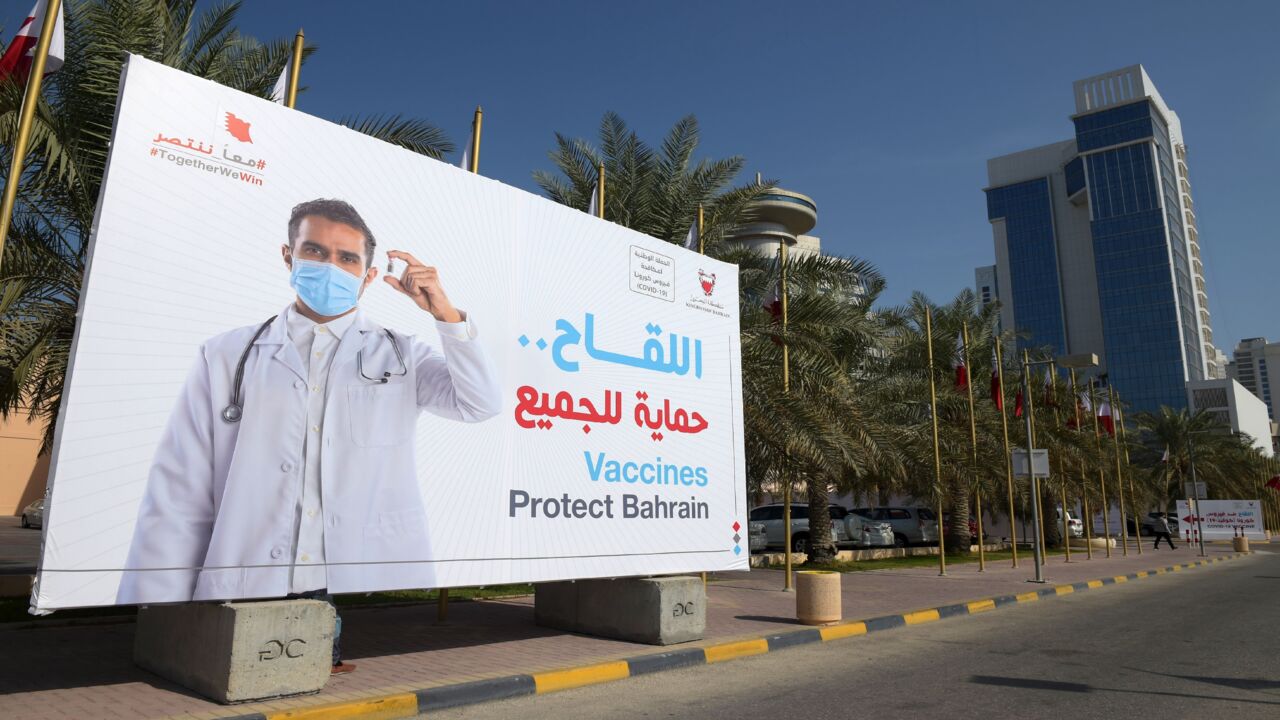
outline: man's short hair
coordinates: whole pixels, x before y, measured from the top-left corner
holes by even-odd
[[[366,269],[371,265],[376,247],[376,241],[372,232],[353,206],[343,200],[333,199],[316,199],[298,204],[293,208],[288,225],[288,235],[289,245],[292,250],[298,236],[302,220],[309,216],[318,216],[333,222],[344,224],[361,232],[365,238]]]

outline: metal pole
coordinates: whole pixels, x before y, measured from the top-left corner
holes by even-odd
[[[300,74],[300,67],[304,45],[304,31],[300,28],[296,35],[292,51],[289,76],[286,85],[285,105],[290,108],[295,108]]]
[[[28,149],[35,111],[38,105],[48,51],[60,12],[61,0],[48,0],[42,25],[33,54],[33,59],[19,114],[17,130],[14,142],[10,168],[0,209],[0,262],[2,262],[5,242],[9,231],[25,159]]]
[[[704,209],[701,203],[698,205],[697,222],[698,253],[705,254],[704,232]]]
[[[968,403],[971,437],[971,471],[973,478],[978,539],[979,572],[985,572],[985,560],[981,498],[981,489],[977,476],[978,448],[976,433],[976,424],[972,376],[972,370],[973,366],[969,349],[969,335],[967,321],[962,321],[962,346],[964,357]],[[963,521],[967,531],[967,516]]]
[[[1104,471],[1101,464],[1101,455],[1102,451],[1099,430],[1096,393],[1094,393],[1095,377],[1090,377],[1089,385],[1090,405],[1090,412],[1093,417],[1093,421],[1095,437],[1095,445],[1099,463],[1098,472],[1100,484],[1100,496],[1102,507],[1104,526],[1103,530],[1105,551],[1107,559],[1111,557],[1110,531],[1109,524],[1109,505],[1106,494]]]
[[[1115,401],[1115,395],[1113,387],[1108,384],[1108,402],[1112,415],[1113,427],[1112,436],[1115,455],[1117,492],[1119,500],[1119,508],[1121,515],[1122,557],[1127,557],[1128,551],[1128,538],[1124,496],[1124,480],[1121,467],[1119,437],[1118,432],[1114,427],[1118,419]]]
[[[1032,484],[1033,520],[1033,533],[1036,538],[1040,538],[1041,513],[1039,499],[1039,482],[1035,472],[1032,456],[1034,441],[1034,433],[1032,415],[1034,402],[1031,394],[1029,353],[1024,349],[1023,354],[1023,376],[1025,407],[1025,417],[1027,444],[1026,453],[1028,469]],[[1045,582],[1043,575],[1043,561],[1042,550],[1037,540],[1033,544],[1035,575],[1034,582],[1041,583]]]
[[[1000,338],[996,337],[994,341],[997,370],[998,391],[999,395],[1003,437],[1003,449],[1006,468],[1006,483],[1007,487],[1012,561],[1012,567],[1016,569],[1018,565],[1015,504],[1014,499],[1014,485],[1011,453],[1009,443],[1007,412],[1005,406],[1005,395],[1003,381],[1003,367],[1002,350]]]
[[[1067,496],[1067,473],[1065,469],[1065,453],[1058,453],[1059,480],[1061,484],[1061,511],[1063,531],[1062,538],[1064,553],[1064,563],[1071,563],[1070,531],[1068,519]],[[1065,421],[1060,416],[1056,399],[1056,363],[1050,362],[1050,394],[1055,403],[1053,413],[1056,426],[1060,420],[1065,427]]]
[[[1124,450],[1125,466],[1128,471],[1128,477],[1131,507],[1135,515],[1135,543],[1139,557],[1143,554],[1140,530],[1141,526],[1139,511],[1139,506],[1136,501],[1135,485],[1131,468],[1123,415],[1117,406],[1113,404],[1113,413],[1116,413],[1121,443]],[[1123,484],[1120,491],[1123,492]]]
[[[1092,517],[1089,511],[1087,480],[1087,474],[1082,463],[1080,467],[1081,477],[1082,523],[1085,534],[1087,559],[1092,559],[1092,532],[1091,525]],[[1071,392],[1076,430],[1077,434],[1081,429],[1080,407],[1076,374],[1075,368],[1070,368],[1070,376]]]
[[[937,403],[934,360],[932,342],[931,308],[925,306],[925,326],[927,345],[927,353],[930,387],[930,411],[935,467],[935,485],[937,493],[937,511],[936,520],[938,537],[939,557],[939,576],[946,576],[945,547],[945,539],[943,529],[943,506],[942,497],[943,491],[937,413]]]
[[[789,374],[789,347],[786,337],[788,322],[787,259],[787,247],[785,239],[779,238],[781,323],[782,329],[783,393],[789,394],[790,379]],[[788,592],[793,591],[792,564],[791,481],[788,473],[789,453],[784,458],[783,478],[784,496],[785,568],[784,591]],[[603,174],[603,165],[600,170]]]
[[[1200,511],[1199,506],[1200,495],[1198,486],[1194,455],[1194,445],[1192,433],[1188,432],[1188,441],[1189,458],[1192,488],[1192,493],[1194,504],[1194,508],[1193,512],[1197,530],[1200,554],[1201,557],[1205,557],[1204,538]]]
[[[473,173],[478,173],[481,139],[483,112],[481,107],[477,106],[473,119],[473,128],[470,151],[470,166],[468,169]]]
[[[439,590],[437,606],[437,622],[446,622],[448,615],[449,591],[447,587]]]
[[[605,170],[603,162],[598,164],[597,193],[597,198],[598,202],[597,209],[597,216],[603,220],[605,216]],[[783,301],[785,309],[785,298]],[[784,345],[784,354],[785,352],[785,343]]]

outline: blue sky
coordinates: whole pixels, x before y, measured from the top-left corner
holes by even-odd
[[[602,113],[614,109],[653,144],[679,117],[693,112],[702,123],[704,156],[745,155],[744,181],[758,171],[816,199],[824,250],[867,258],[887,276],[886,302],[899,303],[917,288],[941,300],[972,284],[974,266],[994,262],[983,192],[986,158],[1071,136],[1072,80],[1141,62],[1184,124],[1217,344],[1228,353],[1240,337],[1264,335],[1280,341],[1276,285],[1280,268],[1280,234],[1274,209],[1280,198],[1280,42],[1280,2],[687,2],[367,2],[251,0],[241,13],[241,29],[260,38],[291,36],[300,25],[319,50],[304,68],[299,109],[333,119],[352,113],[403,113],[427,118],[464,143],[475,104],[486,108],[482,173],[536,192],[529,173],[545,167],[555,131],[593,138]],[[6,0],[5,27],[14,28],[32,0]]]

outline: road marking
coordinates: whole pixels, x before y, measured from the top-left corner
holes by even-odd
[[[1090,589],[1095,589],[1099,588],[1103,586],[1103,582],[1100,580],[1091,580],[1087,582],[1087,587]]]
[[[914,625],[937,621],[940,617],[938,610],[934,609],[905,613],[903,617],[906,626]]]
[[[1056,595],[1063,595],[1070,594],[1074,592],[1074,587],[1070,585],[1061,585],[1054,588]]]
[[[378,720],[418,716],[417,696],[413,693],[404,693],[363,701],[352,701],[312,707],[264,713],[267,720],[337,720],[343,718],[367,718]]]
[[[716,645],[704,648],[707,664],[731,660],[736,658],[760,654],[768,652],[768,644],[766,639],[760,639],[743,641]]]
[[[823,641],[827,641],[866,634],[867,630],[865,622],[854,622],[849,623],[818,628]]]
[[[629,667],[626,661],[618,661],[577,668],[533,674],[536,686],[536,692],[540,694],[616,680],[629,677]]]
[[[1016,601],[1020,603],[1036,601],[1040,598],[1037,592],[1029,592],[1027,593],[1019,594],[1015,596]]]
[[[1113,580],[1117,583],[1123,583],[1128,581],[1128,578],[1125,576],[1114,576]]]
[[[994,600],[990,599],[968,602],[967,607],[969,614],[975,614],[992,610],[996,608]]]

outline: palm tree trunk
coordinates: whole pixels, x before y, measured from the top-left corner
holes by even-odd
[[[949,500],[950,521],[947,527],[945,541],[947,555],[968,555],[971,551],[973,537],[970,532],[968,520],[970,515],[970,493],[964,482],[958,482],[950,489]]]
[[[1043,503],[1041,507],[1041,522],[1044,534],[1045,548],[1050,549],[1056,549],[1062,547],[1063,541],[1060,521],[1055,510],[1057,504],[1053,499],[1054,491],[1047,486],[1042,488],[1042,497]]]
[[[835,559],[836,549],[831,539],[832,533],[830,513],[827,509],[829,504],[827,482],[822,479],[810,477],[807,482],[807,496],[809,512],[809,540],[808,563],[829,563]]]

